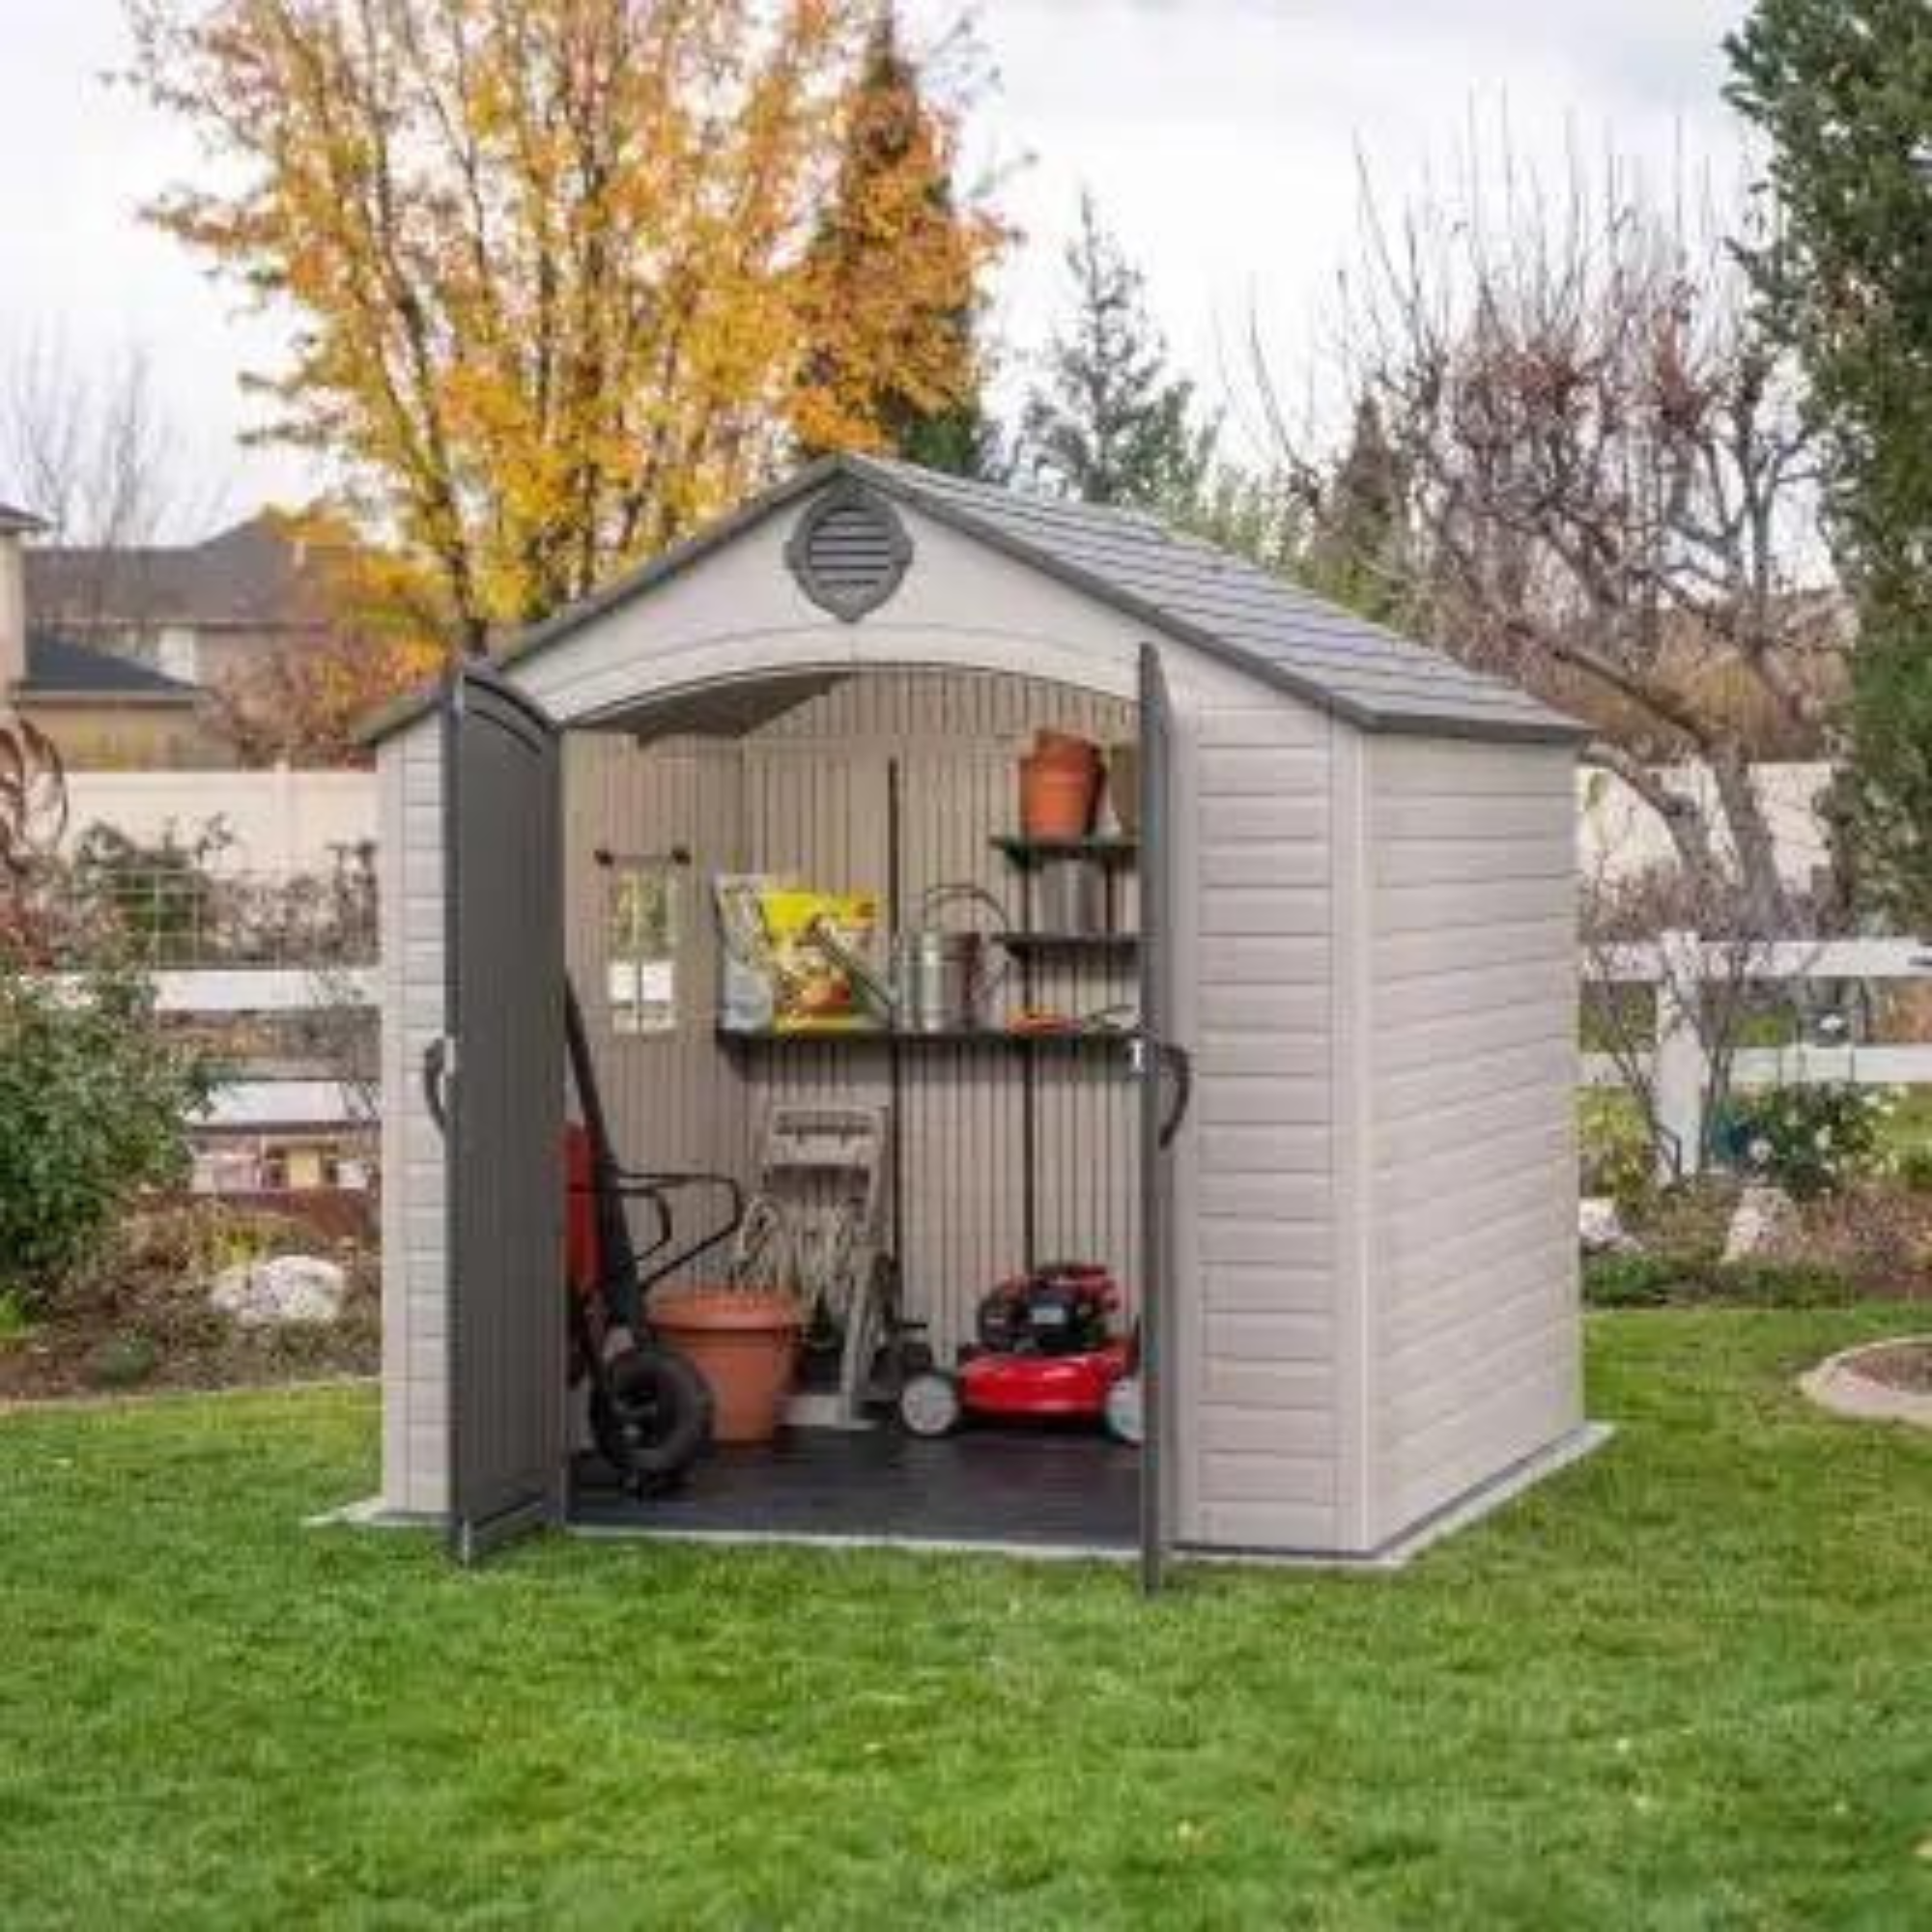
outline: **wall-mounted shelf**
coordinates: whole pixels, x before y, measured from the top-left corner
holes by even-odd
[[[921,1048],[995,1046],[1010,1048],[1044,1047],[1118,1047],[1134,1037],[1131,1032],[1123,1029],[1073,1028],[1026,1032],[991,1027],[924,1032],[869,1029],[842,1031],[768,1030],[752,1032],[720,1028],[716,1036],[724,1044],[747,1048],[828,1047],[846,1050],[878,1047]]]
[[[1131,958],[1138,950],[1139,935],[1131,932],[1075,932],[998,931],[992,935],[997,943],[1018,956],[1099,956]]]
[[[1026,867],[1056,859],[1087,858],[1117,866],[1132,863],[1139,851],[1139,839],[1123,835],[1094,835],[1073,838],[1031,838],[1016,835],[997,835],[990,842],[1015,864]]]

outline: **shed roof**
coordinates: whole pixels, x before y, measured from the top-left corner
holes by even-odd
[[[1051,500],[877,458],[841,454],[820,460],[689,540],[517,639],[503,655],[506,665],[524,662],[688,566],[786,505],[837,477],[849,478],[1031,565],[1146,623],[1368,730],[1538,742],[1575,742],[1589,735],[1585,727],[1503,680],[1474,671],[1439,651],[1397,636],[1226,552],[1171,528],[1146,513]],[[416,701],[392,708],[372,722],[365,734],[374,741],[401,727],[424,708]]]

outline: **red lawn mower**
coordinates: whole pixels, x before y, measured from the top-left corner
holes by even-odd
[[[1005,1281],[981,1301],[978,1314],[979,1347],[964,1354],[956,1372],[925,1371],[909,1377],[899,1393],[898,1413],[909,1434],[927,1438],[947,1435],[969,1420],[1102,1423],[1117,1439],[1138,1446],[1143,1431],[1137,1339],[1115,1334],[1114,1320],[1122,1300],[1119,1285],[1104,1265],[1065,1262]]]

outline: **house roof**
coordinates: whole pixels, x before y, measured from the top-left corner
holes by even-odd
[[[854,480],[1059,579],[1165,635],[1193,645],[1366,730],[1564,743],[1587,738],[1587,728],[1505,681],[1471,670],[1444,653],[1397,636],[1249,563],[1138,512],[1042,499],[879,458],[842,455],[822,459],[686,542],[517,639],[502,655],[506,666],[524,662],[698,560],[780,509],[838,476]],[[417,699],[381,713],[364,730],[373,743],[418,716],[427,700]]]
[[[199,689],[137,662],[43,632],[31,631],[26,639],[26,677],[18,689],[20,694],[31,698],[80,697],[112,701],[193,704],[199,700]]]
[[[46,527],[43,520],[24,510],[0,500],[0,535],[18,535],[35,533]]]
[[[26,552],[27,607],[41,621],[72,627],[123,623],[270,630],[311,620],[305,610],[301,546],[288,536],[275,518],[264,512],[196,545],[112,548],[43,545]]]

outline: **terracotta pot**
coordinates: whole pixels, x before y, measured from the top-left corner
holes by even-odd
[[[744,1290],[696,1286],[664,1290],[651,1297],[650,1318],[664,1342],[687,1357],[705,1378],[715,1401],[713,1435],[721,1444],[768,1442],[778,1431],[794,1376],[803,1323],[802,1310],[793,1295],[772,1289]]]
[[[1032,756],[1045,763],[1057,765],[1063,764],[1090,771],[1098,771],[1102,755],[1099,746],[1078,735],[1042,727],[1037,731]]]
[[[1034,755],[1020,761],[1021,818],[1025,837],[1036,839],[1067,839],[1083,838],[1091,832],[1099,790],[1097,770],[1063,763],[1043,762]]]

